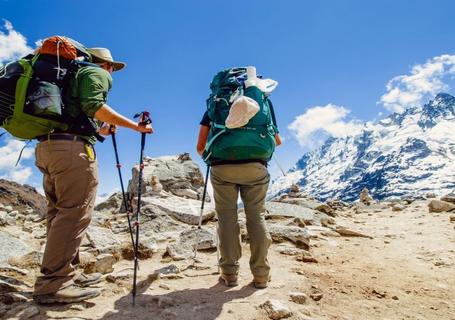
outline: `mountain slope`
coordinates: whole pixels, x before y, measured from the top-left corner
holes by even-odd
[[[271,196],[284,192],[294,183],[298,184],[302,190],[321,200],[336,198],[348,201],[356,200],[360,191],[365,187],[369,189],[374,198],[379,199],[394,197],[423,195],[428,192],[434,192],[438,194],[447,193],[455,189],[455,97],[442,93],[423,107],[408,108],[403,114],[395,113],[376,123],[367,123],[359,135],[340,138],[330,138],[318,149],[304,155],[288,173],[285,177],[281,177],[274,181],[270,189]]]

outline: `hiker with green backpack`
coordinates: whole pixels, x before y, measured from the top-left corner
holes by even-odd
[[[265,211],[265,200],[270,177],[267,168],[267,163],[271,158],[276,146],[281,144],[272,103],[269,97],[271,91],[276,87],[277,83],[270,79],[258,79],[254,66],[247,68],[233,68],[221,71],[213,79],[210,86],[212,92],[207,101],[207,109],[200,123],[197,151],[211,169],[211,181],[214,192],[215,208],[217,213],[220,256],[218,263],[221,271],[220,279],[228,286],[237,286],[238,280],[239,260],[241,256],[240,229],[238,223],[237,202],[239,193],[244,205],[247,231],[249,235],[251,252],[250,267],[253,277],[253,283],[256,288],[265,288],[270,278],[270,266],[267,259],[268,249],[272,241],[266,227],[263,215]]]
[[[35,153],[37,166],[43,174],[43,187],[48,203],[47,218],[47,239],[42,262],[41,274],[35,282],[33,298],[38,303],[74,303],[95,297],[100,294],[100,290],[83,287],[100,281],[101,274],[76,275],[75,265],[79,262],[79,247],[91,220],[98,182],[98,168],[94,144],[116,130],[116,126],[123,126],[142,133],[153,133],[151,124],[137,123],[117,113],[106,104],[108,93],[112,85],[111,73],[125,67],[124,63],[114,61],[109,50],[105,48],[96,48],[88,49],[72,39],[59,36],[54,36],[45,40],[33,54],[0,68],[0,125],[14,137],[25,140],[38,139]]]

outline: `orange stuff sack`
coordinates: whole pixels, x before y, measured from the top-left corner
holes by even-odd
[[[52,37],[45,39],[42,44],[38,51],[39,54],[58,56],[61,58],[71,60],[75,60],[77,59],[85,61],[91,61],[91,56],[83,45],[74,40],[63,36],[52,36]]]

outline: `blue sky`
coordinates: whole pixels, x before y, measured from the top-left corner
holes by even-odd
[[[88,46],[101,46],[110,48],[115,58],[127,62],[127,69],[114,74],[114,86],[107,102],[120,113],[131,117],[135,112],[146,109],[151,112],[156,133],[148,137],[146,154],[153,157],[188,152],[202,164],[195,152],[198,124],[203,113],[211,79],[216,72],[225,67],[255,65],[259,73],[278,81],[279,85],[272,95],[279,127],[285,140],[276,156],[286,170],[305,152],[319,145],[325,136],[338,136],[355,132],[366,121],[370,121],[426,100],[437,91],[452,92],[451,85],[455,67],[455,37],[454,2],[438,0],[428,1],[356,1],[352,0],[314,1],[197,1],[92,1],[0,0],[0,18],[10,22],[12,27],[4,21],[0,21],[0,63],[14,57],[14,52],[6,53],[1,41],[20,41],[12,33],[21,34],[29,48],[34,48],[37,40],[56,34],[69,36]],[[111,140],[97,145],[101,179],[100,194],[118,188]],[[118,134],[120,156],[126,169],[139,161],[139,134],[123,129]],[[0,150],[9,157],[18,148],[6,139],[1,139]],[[12,177],[13,168],[0,159],[0,176]],[[29,150],[20,168],[33,168],[33,156]],[[39,186],[41,178],[35,168],[26,181]],[[275,176],[279,172],[273,161],[270,169]],[[124,175],[127,179],[131,173],[125,169]]]

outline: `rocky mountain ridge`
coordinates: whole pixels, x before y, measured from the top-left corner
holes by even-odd
[[[441,195],[448,193],[455,189],[455,97],[445,93],[441,93],[428,103],[421,107],[410,108],[401,114],[395,113],[375,123],[366,123],[360,134],[340,138],[330,138],[318,149],[304,155],[286,175],[277,179],[272,183],[269,194],[271,196],[287,192],[293,183],[297,184],[303,191],[314,196],[321,201],[336,198],[346,201],[354,201],[363,188],[368,188],[374,198],[379,200],[412,196],[424,196],[428,191]]]

